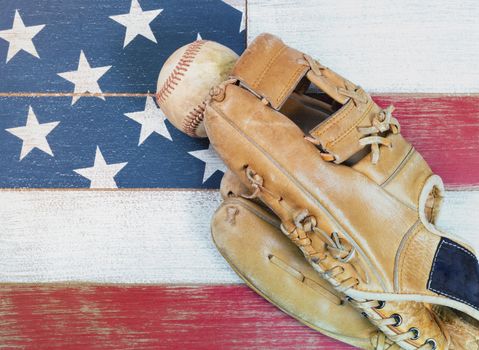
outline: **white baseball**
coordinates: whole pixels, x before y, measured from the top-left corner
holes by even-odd
[[[238,57],[232,50],[216,42],[203,40],[198,40],[182,47],[175,51],[167,60],[161,70],[159,76],[156,95],[158,103],[168,119],[175,127],[193,137],[207,137],[203,123],[205,106],[210,89],[227,79]]]

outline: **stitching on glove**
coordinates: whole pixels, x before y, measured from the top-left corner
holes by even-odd
[[[318,136],[321,136],[326,132],[332,127],[339,123],[340,121],[348,116],[354,108],[354,104],[349,104],[346,108],[342,113],[342,114],[339,118],[335,118],[333,117],[329,119],[322,124],[319,124],[323,126],[323,127],[318,134]],[[314,128],[312,132],[315,132]]]
[[[284,45],[276,52],[276,54],[272,56],[268,63],[265,67],[263,71],[257,78],[253,83],[252,86],[255,90],[257,88],[259,84],[266,74],[266,72],[270,69],[273,64],[277,59],[280,55],[282,53],[288,48],[286,47],[288,46]]]
[[[279,98],[276,98],[274,102],[277,104],[278,103],[285,98],[285,96],[288,92],[290,89],[290,87],[294,81],[296,81],[300,75],[300,74],[305,67],[301,66],[299,66],[288,81],[284,86],[278,97]]]
[[[409,144],[409,149],[405,156],[400,163],[387,179],[382,183],[379,185],[383,188],[387,186],[392,180],[398,176],[401,171],[405,168],[406,164],[408,164],[409,160],[416,152],[413,146]],[[419,201],[419,198],[416,200]],[[426,181],[424,181],[423,186],[425,182]],[[423,187],[422,185],[421,188]]]
[[[446,244],[452,246],[461,250],[465,253],[473,257],[475,261],[478,261],[478,258],[473,254],[461,246],[458,245],[450,242],[444,241],[442,241]]]
[[[438,256],[442,246],[445,244],[458,248],[471,256],[477,261],[477,257],[463,248],[453,243],[445,242],[447,241],[442,240],[437,250],[434,258],[433,263],[432,269],[429,277],[428,288],[430,290],[440,295],[443,295],[455,300],[463,303],[479,311],[479,307],[476,306],[462,299],[455,296],[449,295],[449,294],[442,291],[439,291],[431,287],[432,282],[432,278],[431,278],[435,271],[437,259]]]
[[[366,110],[363,114],[361,118],[359,118],[344,134],[339,137],[335,139],[334,139],[330,142],[331,146],[339,142],[346,137],[354,130],[356,130],[358,124],[359,124],[366,118],[368,114],[371,110],[374,104],[372,101],[369,104],[368,108]]]
[[[414,223],[414,224],[406,233],[403,238],[401,242],[396,256],[396,260],[403,257],[403,253],[407,253],[410,245],[414,240],[413,239],[423,227],[420,223],[420,219]],[[395,260],[395,270],[402,274],[396,278],[396,273],[394,280],[394,289],[397,294],[400,288],[399,282],[401,282],[401,286],[403,283],[403,275],[405,270],[404,266],[406,258],[404,258],[400,261],[400,265],[398,268]]]

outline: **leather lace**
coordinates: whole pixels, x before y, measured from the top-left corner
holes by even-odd
[[[304,54],[303,56],[305,60],[315,74],[319,76],[323,76],[322,71],[323,70],[327,68],[321,64],[318,60],[313,59],[310,55]]]
[[[335,259],[342,263],[350,263],[359,275],[365,270],[360,264],[360,260],[352,263],[356,255],[356,249],[345,242],[343,242],[338,233],[334,232],[330,235],[316,226],[316,219],[308,214],[307,210],[304,210],[298,214],[294,220],[296,228],[291,232],[287,232],[282,224],[280,229],[294,242],[304,250],[310,257],[313,262],[319,264],[322,260],[326,259],[326,253],[318,259],[314,259],[321,255],[310,246],[312,242],[306,232],[313,232],[319,235],[325,243],[327,252]],[[342,266],[337,265],[323,272],[323,276],[333,280],[338,283],[335,287],[338,291],[343,293],[359,284],[359,280],[353,277],[349,277],[343,280],[337,280],[345,271]],[[401,317],[396,314],[386,318],[376,319],[370,318],[370,321],[378,328],[390,326],[395,327],[399,326],[402,321]],[[399,343],[404,341],[417,339],[419,335],[419,330],[412,328],[406,332],[388,336],[389,340],[395,343]],[[362,310],[379,308],[384,306],[383,302],[375,300],[367,301],[358,301],[350,298],[350,302],[356,307]],[[419,350],[433,350],[435,347],[432,340],[416,348]],[[388,345],[385,343],[387,347],[382,347],[382,349],[388,349]],[[367,281],[370,278],[366,277]],[[381,350],[381,347],[376,348]]]
[[[289,233],[282,224],[280,229],[297,245],[301,248],[304,254],[314,263],[319,264],[327,258],[327,254],[322,254],[316,251],[312,246],[312,241],[307,234],[307,232],[313,232],[319,235],[325,243],[326,251],[336,260],[342,263],[348,263],[353,267],[360,277],[368,283],[369,279],[359,259],[355,260],[357,253],[356,249],[346,242],[342,240],[337,232],[333,232],[329,235],[324,231],[317,227],[317,222],[315,217],[309,215],[307,210],[303,210],[294,218],[295,229]],[[340,276],[345,273],[345,269],[341,265],[336,265],[322,273],[324,277],[335,282],[335,289],[343,293],[356,286],[361,282],[355,277],[347,277],[343,280],[339,280]],[[391,327],[398,327],[402,321],[401,317],[396,314],[386,318],[376,319],[370,318],[370,321],[378,328],[390,326]],[[419,330],[412,328],[405,332],[387,337],[394,343],[417,339],[419,336]],[[360,301],[349,299],[353,306],[362,310],[380,308],[384,306],[384,302],[375,300],[369,301]],[[436,348],[434,340],[429,340],[417,348],[417,350],[433,350]],[[391,346],[385,342],[379,343],[376,349],[385,350]]]
[[[393,350],[399,349],[395,342],[391,342],[391,341],[383,332],[379,331],[376,334],[371,337],[371,344],[374,348],[374,350],[390,350],[395,349]],[[434,345],[431,344],[433,343],[427,343],[416,349],[419,350],[434,350]]]
[[[379,331],[371,337],[371,345],[373,346],[374,350],[387,350],[398,349],[396,344],[391,342],[383,332]]]
[[[360,103],[365,104],[368,102],[368,98],[362,94],[360,93],[361,89],[351,83],[345,82],[346,88],[337,88],[338,93],[339,93],[347,97],[351,98],[356,106]]]
[[[342,263],[347,263],[354,268],[360,278],[368,284],[369,278],[363,267],[360,259],[356,259],[357,255],[356,248],[341,238],[337,232],[327,233],[318,227],[316,218],[310,215],[306,209],[304,209],[293,217],[294,228],[288,231],[282,222],[280,227],[282,232],[294,243],[301,249],[306,258],[314,264],[320,265],[320,263],[328,258],[328,253],[336,260]],[[340,265],[335,265],[328,269],[322,268],[321,275],[331,283],[337,291],[344,293],[360,284],[360,279],[346,275],[345,279],[340,279],[346,272],[345,268]],[[263,191],[275,197],[273,193],[268,190],[264,187],[264,178],[253,170],[250,166],[245,166],[245,170],[246,176],[254,190],[251,195],[242,195],[246,198],[257,198],[260,194]],[[398,327],[402,321],[401,316],[396,314],[386,318],[375,319],[369,318],[370,321],[379,328],[383,327]],[[348,298],[352,305],[361,310],[372,310],[384,307],[385,302],[373,300],[360,301]],[[419,330],[412,328],[406,332],[394,335],[387,335],[391,342],[398,343],[409,340],[416,340],[419,336]],[[312,244],[312,240],[308,234],[310,232],[316,233],[325,244],[325,252],[316,251]],[[417,350],[436,350],[436,342],[429,338],[425,343],[417,348]],[[390,349],[386,342],[380,342],[377,348],[379,350],[385,350]]]
[[[395,107],[391,105],[384,109],[374,118],[370,127],[361,127],[357,130],[365,136],[358,141],[362,146],[371,145],[371,162],[376,165],[379,161],[380,151],[379,145],[390,147],[392,146],[391,141],[385,137],[379,135],[389,130],[396,134],[400,133],[400,126],[398,120],[391,115]]]
[[[361,93],[361,89],[357,86],[346,80],[343,80],[344,87],[336,87],[336,91],[344,96],[348,97],[352,99],[355,105],[358,105],[358,103],[363,103],[363,104],[368,102],[368,98]],[[306,62],[310,67],[313,73],[318,76],[323,76],[323,70],[327,70],[327,67],[322,65],[319,61],[314,59],[310,56],[304,53],[303,57]]]
[[[383,318],[379,319],[369,318],[369,321],[379,328],[388,326],[393,327],[399,326],[402,321],[401,317],[397,313],[387,318]],[[419,336],[419,330],[415,328],[408,329],[408,331],[394,335],[388,335],[388,339],[395,343],[397,343],[409,340],[416,340]],[[348,299],[353,306],[357,308],[362,310],[373,309],[378,309],[384,307],[385,303],[386,302],[374,300],[366,301],[358,301],[350,298]],[[433,339],[429,339],[422,345],[417,348],[417,350],[435,350],[436,345]]]
[[[360,276],[365,276],[363,267],[358,267],[359,261],[356,261],[356,249],[343,241],[339,236],[337,232],[333,232],[329,235],[324,231],[317,227],[316,219],[308,214],[307,210],[303,210],[294,219],[295,228],[290,232],[281,224],[281,230],[286,235],[298,246],[302,249],[303,253],[315,264],[319,264],[328,257],[327,253],[336,260],[342,263],[350,263]],[[333,280],[337,283],[336,288],[339,292],[344,292],[352,288],[360,283],[359,279],[352,277],[348,277],[342,280],[337,280],[345,271],[341,265],[336,265],[323,272],[323,276]],[[325,244],[327,254],[316,251],[312,245],[312,241],[306,232],[313,232],[317,234]],[[369,279],[366,273],[366,277],[361,277],[366,283]]]
[[[365,136],[359,140],[361,146],[371,145],[371,160],[373,164],[378,164],[380,153],[380,145],[391,147],[391,140],[379,135],[389,130],[396,134],[400,132],[400,126],[398,120],[391,115],[395,107],[391,105],[386,108],[381,110],[373,120],[371,127],[361,127],[357,130]],[[368,96],[364,93],[362,89],[348,81],[344,79],[344,87],[336,87],[337,93],[350,98],[356,106],[359,104],[365,104],[369,102]],[[305,54],[303,58],[310,67],[313,73],[318,76],[323,76],[323,70],[328,69],[310,56]],[[328,161],[333,161],[334,157],[321,152],[321,156]],[[318,141],[310,137],[305,138],[316,145],[320,145]]]

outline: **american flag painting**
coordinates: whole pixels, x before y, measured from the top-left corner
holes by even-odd
[[[247,288],[223,260],[210,239],[210,218],[222,200],[217,189],[226,168],[206,139],[192,139],[173,127],[155,101],[157,78],[164,61],[178,48],[197,39],[214,40],[241,54],[249,41],[262,32],[270,32],[282,37],[289,44],[311,54],[365,88],[382,107],[393,103],[404,133],[446,183],[447,195],[439,225],[446,230],[461,235],[479,249],[476,229],[479,224],[479,71],[476,54],[479,50],[479,7],[476,0],[465,0],[459,5],[443,0],[416,2],[286,0],[0,0],[0,349],[352,349],[298,323]]]
[[[167,121],[153,98],[159,71],[166,58],[178,48],[198,38],[217,41],[241,53],[245,45],[244,18],[240,2],[204,1],[84,1],[3,1],[0,17],[0,90],[2,94],[0,114],[0,131],[7,133],[1,138],[0,187],[77,188],[151,188],[157,187],[214,188],[218,186],[223,165],[211,156],[207,141],[191,139],[176,131]],[[90,94],[96,98],[84,97]]]

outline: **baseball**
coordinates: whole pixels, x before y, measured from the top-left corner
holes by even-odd
[[[238,57],[232,50],[216,42],[203,40],[198,40],[182,47],[175,51],[167,60],[161,70],[159,76],[156,95],[158,103],[168,119],[175,127],[193,137],[207,137],[203,123],[205,106],[205,101],[209,95],[210,89],[227,79]]]

